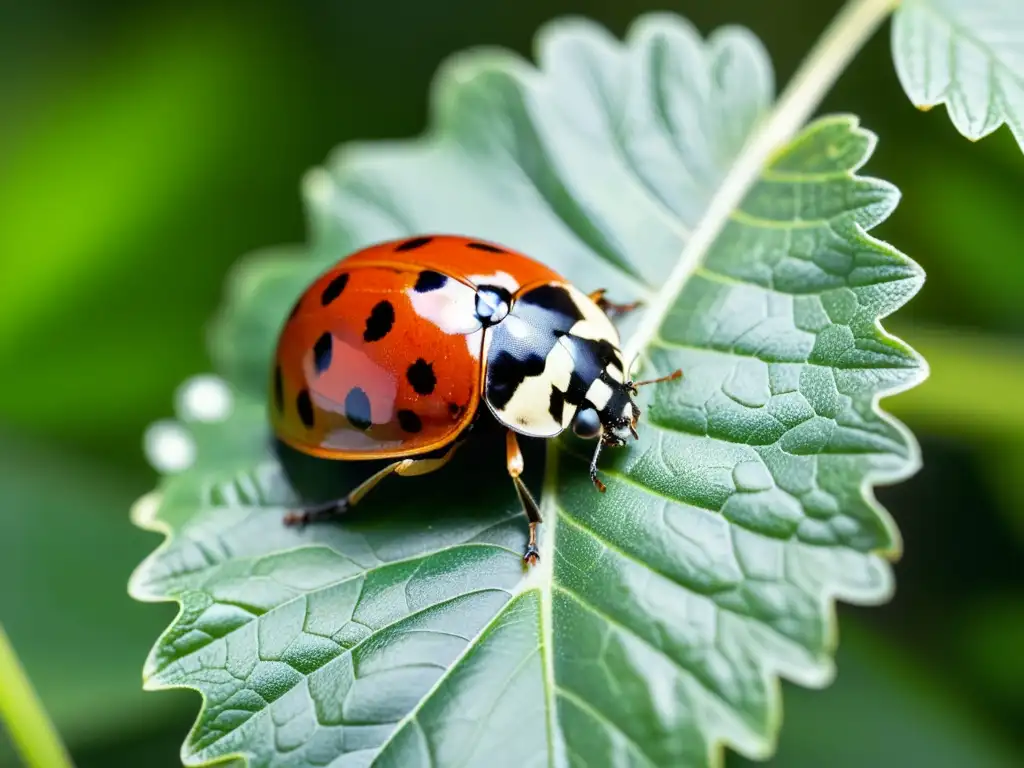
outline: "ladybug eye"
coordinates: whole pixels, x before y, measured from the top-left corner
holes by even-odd
[[[587,439],[596,437],[600,434],[602,427],[598,413],[594,408],[585,408],[577,411],[572,423],[572,427],[575,434],[582,438]]]

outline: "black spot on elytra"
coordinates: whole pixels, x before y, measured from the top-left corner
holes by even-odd
[[[314,364],[318,374],[322,374],[330,365],[332,357],[332,334],[329,332],[324,332],[318,339],[314,345],[313,349],[314,357]]]
[[[314,424],[314,412],[308,390],[304,389],[298,393],[296,400],[296,406],[298,414],[303,424],[308,428],[312,428]]]
[[[442,288],[446,283],[448,279],[445,275],[431,270],[425,270],[420,273],[414,286],[414,290],[421,293],[436,290]]]
[[[395,251],[402,252],[414,250],[424,246],[432,241],[433,237],[419,237],[413,239],[407,240],[395,247]]]
[[[369,399],[365,391],[360,388],[356,387],[348,392],[344,404],[345,416],[352,426],[360,430],[367,430],[371,424],[371,411]]]
[[[366,322],[366,327],[363,336],[365,342],[375,342],[385,337],[392,329],[395,319],[395,314],[393,306],[389,301],[383,300],[374,306]]]
[[[453,402],[448,403],[448,409],[450,416],[454,419],[460,417],[464,409],[463,406]]]
[[[565,399],[562,392],[556,388],[552,387],[550,397],[549,408],[549,412],[553,419],[561,425],[564,412]]]
[[[283,378],[281,368],[279,365],[275,367],[274,376],[274,381],[273,385],[274,389],[274,401],[276,409],[279,413],[283,411],[284,405]]]
[[[322,292],[321,297],[321,302],[322,306],[327,306],[337,299],[341,294],[345,288],[349,279],[349,273],[343,272],[332,279]]]
[[[407,368],[406,377],[410,384],[417,393],[421,395],[430,395],[434,390],[437,382],[436,377],[431,364],[421,358]]]
[[[411,433],[416,433],[420,432],[422,428],[422,424],[421,420],[417,414],[410,410],[398,410],[397,416],[400,427],[406,432]]]
[[[508,252],[503,249],[489,244],[478,242],[472,242],[467,244],[467,247],[472,249],[498,254]]]

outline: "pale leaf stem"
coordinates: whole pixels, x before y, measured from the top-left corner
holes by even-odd
[[[72,763],[68,754],[22,667],[4,630],[0,624],[0,720],[5,724],[15,747],[20,754],[27,768],[72,768]]]
[[[654,299],[624,352],[624,360],[634,360],[657,334],[687,280],[700,263],[729,218],[757,179],[773,153],[790,141],[803,126],[853,57],[898,4],[898,0],[850,0],[835,18],[806,57],[781,96],[747,141],[684,248],[679,261]]]

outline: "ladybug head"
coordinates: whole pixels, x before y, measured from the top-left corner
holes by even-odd
[[[599,438],[590,466],[590,477],[599,490],[604,491],[606,486],[597,478],[597,462],[603,446],[623,446],[630,437],[638,439],[636,428],[641,411],[633,399],[638,393],[638,388],[650,384],[676,379],[682,376],[680,369],[671,374],[656,379],[637,382],[628,381],[607,386],[607,396],[601,408],[597,408],[588,401],[576,412],[572,422],[573,431],[582,438]]]
[[[625,444],[629,437],[637,438],[636,425],[641,409],[632,401],[637,391],[632,383],[614,383],[607,387],[607,397],[602,399],[600,409],[587,400],[577,411],[572,422],[572,427],[575,434],[584,439],[600,438],[601,445],[619,446]]]
[[[637,382],[629,381],[622,383],[605,381],[601,406],[597,407],[588,401],[576,412],[572,422],[573,431],[579,436],[586,439],[599,437],[602,445],[620,446],[625,444],[629,438],[638,439],[636,427],[641,411],[633,399],[638,393],[639,387],[675,379],[682,375],[679,369],[671,374],[656,379]]]

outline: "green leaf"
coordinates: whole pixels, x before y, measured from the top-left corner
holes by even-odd
[[[134,509],[135,522],[169,536],[131,579],[132,594],[143,600],[178,600],[183,612],[152,651],[144,671],[148,688],[192,687],[205,694],[205,706],[182,752],[189,765],[245,754],[254,766],[325,764],[343,757],[353,765],[720,765],[723,743],[751,757],[771,753],[781,717],[777,678],[821,686],[833,675],[834,599],[876,604],[890,596],[893,578],[884,556],[898,552],[898,534],[867,488],[906,477],[920,460],[912,436],[875,408],[878,397],[921,380],[923,362],[877,322],[916,293],[924,277],[914,262],[865,233],[893,210],[898,192],[885,182],[854,175],[870,155],[875,139],[848,116],[820,119],[764,163],[753,147],[776,149],[770,66],[759,43],[744,29],[724,29],[705,41],[676,16],[654,15],[640,19],[622,44],[586,21],[555,22],[540,33],[537,69],[499,50],[457,56],[436,80],[432,132],[417,141],[347,147],[304,183],[313,235],[310,249],[269,251],[240,264],[213,334],[213,351],[230,389],[221,391],[209,380],[187,384],[179,399],[179,423],[163,425],[150,444],[156,462],[180,467]],[[525,574],[520,560],[526,528],[496,446],[463,452],[442,474],[384,484],[343,525],[285,529],[280,518],[297,497],[289,481],[323,470],[349,484],[359,467],[281,463],[268,448],[264,386],[276,332],[304,283],[342,254],[376,240],[424,231],[451,231],[498,240],[547,261],[585,290],[607,287],[616,299],[643,298],[647,310],[623,327],[626,348],[639,352],[650,375],[683,368],[683,381],[648,389],[640,441],[604,457],[608,494],[598,495],[587,478],[585,444],[551,440],[543,468],[542,565]]]
[[[1015,0],[904,0],[896,12],[892,29],[892,48],[898,76],[911,101],[922,110],[944,103],[957,130],[971,140],[980,139],[1006,123],[1020,145],[1024,148],[1024,47],[1020,44],[1024,31],[1024,5]]]

